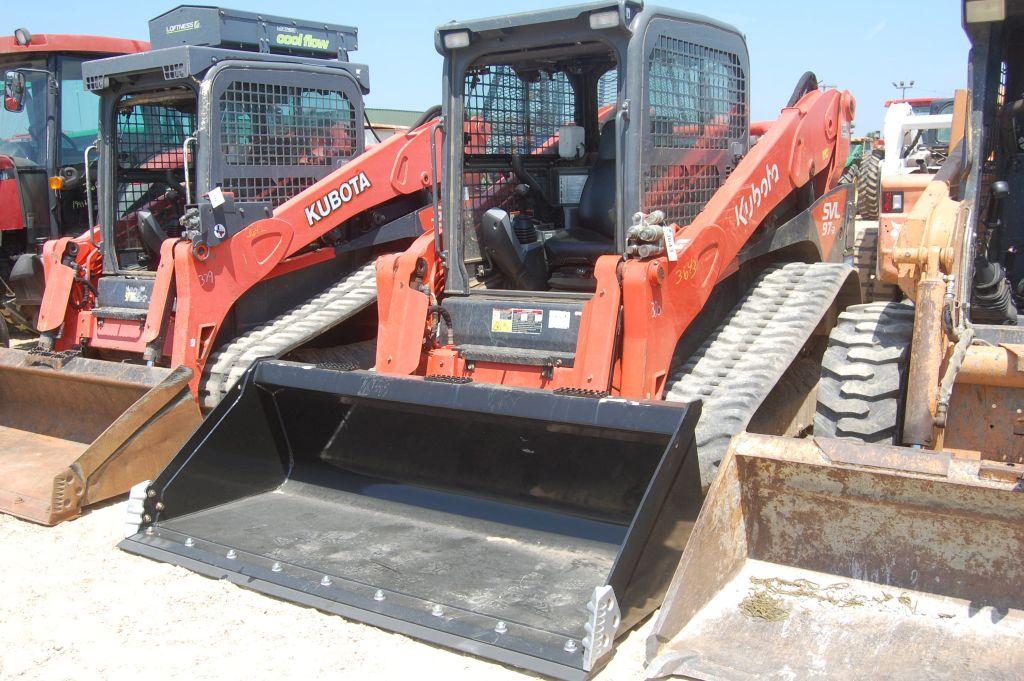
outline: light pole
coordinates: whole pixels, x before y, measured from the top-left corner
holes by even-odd
[[[893,86],[901,91],[900,99],[905,99],[906,91],[914,87],[916,81],[912,80],[908,82],[902,80],[898,81],[893,81],[892,84]]]

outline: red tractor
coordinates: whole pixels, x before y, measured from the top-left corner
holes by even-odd
[[[43,279],[38,260],[26,260],[16,265],[19,254],[33,252],[44,240],[83,233],[89,227],[85,175],[85,154],[95,139],[100,100],[83,87],[82,64],[88,60],[149,50],[149,42],[83,35],[35,34],[21,27],[12,36],[0,38],[0,75],[5,85],[4,112],[0,113],[0,313],[0,344],[5,344],[5,319],[26,330],[34,330],[36,316],[42,297]]]

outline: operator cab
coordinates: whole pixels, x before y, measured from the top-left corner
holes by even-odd
[[[593,288],[592,268],[598,256],[615,252],[616,145],[614,116],[616,108],[618,75],[616,55],[601,43],[591,42],[563,49],[558,57],[535,57],[517,53],[488,55],[468,69],[463,84],[463,155],[464,219],[470,228],[465,231],[464,260],[476,287],[525,290],[584,290]]]
[[[214,248],[363,151],[363,97],[368,91],[367,66],[348,62],[349,51],[357,48],[356,28],[210,7],[183,5],[150,21],[152,52],[92,61],[84,66],[86,88],[100,96],[99,183],[100,191],[99,208],[104,273],[131,278],[133,287],[152,285],[135,279],[151,278],[158,268],[162,244],[169,238],[187,238],[197,259],[204,260]],[[99,290],[99,303],[121,309],[132,304],[144,312],[148,293],[135,302],[119,298],[124,286],[108,276],[100,284],[115,292],[113,303],[105,290]]]
[[[748,140],[746,85],[747,57],[741,36],[728,26],[712,24],[704,17],[630,3],[597,3],[491,20],[447,24],[439,28],[434,42],[445,57],[446,164],[443,248],[448,266],[445,295],[473,295],[491,292],[538,292],[548,297],[588,297],[596,289],[595,264],[603,255],[629,256],[628,232],[636,213],[663,212],[666,223],[685,225],[693,220],[746,151]]]
[[[444,141],[440,245],[446,263],[444,289],[438,300],[436,337],[448,340],[463,362],[478,368],[515,365],[537,367],[550,379],[556,368],[574,367],[583,309],[599,290],[618,285],[607,258],[648,258],[665,254],[664,230],[644,227],[642,239],[631,232],[636,214],[663,213],[664,224],[690,225],[747,150],[749,139],[747,100],[748,57],[742,36],[735,29],[702,16],[625,1],[593,3],[496,18],[446,24],[438,28],[434,42],[445,59]]]

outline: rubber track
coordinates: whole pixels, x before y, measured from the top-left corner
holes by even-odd
[[[377,297],[375,264],[372,262],[349,274],[328,289],[278,317],[232,340],[213,353],[206,365],[200,391],[201,402],[205,410],[213,409],[254,360],[264,357],[280,357],[310,341],[373,303]]]
[[[879,301],[890,301],[898,299],[900,293],[897,286],[883,282],[879,277],[877,264],[879,227],[878,223],[868,223],[862,221],[858,223],[855,235],[853,263],[859,274],[863,301],[867,303]]]
[[[705,490],[712,482],[732,437],[743,431],[759,407],[794,360],[832,304],[854,269],[839,263],[791,263],[769,269],[760,275],[746,295],[700,347],[669,379],[664,399],[675,402],[703,401],[702,414],[695,429],[702,484]]]
[[[902,408],[914,321],[914,308],[910,303],[877,302],[864,305],[852,306],[840,314],[837,325],[830,333],[829,343],[822,360],[821,378],[818,389],[814,433],[819,436],[849,438],[870,443],[897,444],[902,420]]]

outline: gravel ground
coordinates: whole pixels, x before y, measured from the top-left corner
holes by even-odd
[[[282,601],[172,566],[131,555],[114,548],[123,526],[124,502],[120,500],[94,509],[78,519],[49,529],[0,514],[0,679],[157,679],[166,680],[243,678],[247,681],[293,679],[401,679],[408,678],[493,680],[539,678],[510,668]],[[644,641],[651,618],[624,640],[609,665],[597,678],[603,681],[641,678]]]

